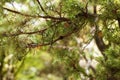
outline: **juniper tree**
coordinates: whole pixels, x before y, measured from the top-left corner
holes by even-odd
[[[64,66],[64,68],[65,72],[62,73],[65,78],[70,78],[70,80],[74,80],[78,79],[83,80],[83,79],[88,80],[119,80],[120,78],[120,59],[119,61],[120,55],[120,35],[119,37],[120,29],[120,1],[118,0],[31,0],[1,0],[0,5],[0,76],[1,80],[5,80],[2,78],[6,78],[6,80],[13,80],[15,75],[17,74],[19,68],[15,69],[13,66],[9,69],[10,68],[4,68],[6,63],[9,65],[11,65],[15,64],[18,60],[20,61],[24,61],[24,58],[33,50],[37,48],[41,50],[48,51],[53,58],[54,56],[54,61],[56,64],[60,64]],[[94,40],[102,56],[95,57],[89,54],[92,52],[86,52],[85,50],[86,46],[90,44],[90,42]],[[88,63],[90,58],[91,62],[93,60],[97,60],[97,64],[94,68],[94,66],[90,64],[87,70],[90,72],[86,72],[86,69],[82,67],[78,64],[81,59],[85,60],[86,63]],[[8,59],[8,55],[13,58]]]

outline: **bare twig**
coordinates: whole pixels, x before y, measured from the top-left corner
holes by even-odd
[[[44,10],[44,9],[41,4],[39,0],[36,0],[38,3],[42,11],[47,15],[49,14]]]

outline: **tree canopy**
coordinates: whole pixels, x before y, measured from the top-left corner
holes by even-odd
[[[54,78],[47,79],[50,80],[106,80],[120,80],[120,35],[119,37],[120,31],[120,0],[1,0],[0,3],[0,80],[45,80],[45,76],[51,77],[51,75],[46,75],[49,73],[53,74]],[[28,66],[36,66],[30,68]]]

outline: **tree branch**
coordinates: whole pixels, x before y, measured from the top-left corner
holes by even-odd
[[[41,46],[45,46],[53,44],[58,41],[63,39],[69,36],[78,31],[78,28],[74,28],[73,31],[70,32],[64,35],[61,35],[57,38],[53,40],[51,41],[53,42],[43,43],[44,44],[38,43],[40,44],[32,43],[27,45],[28,48],[33,48]],[[82,23],[82,25],[83,25],[83,24]]]
[[[32,32],[21,32],[12,34],[8,34],[4,33],[2,35],[6,37],[19,36],[17,35],[29,34],[30,35],[31,34],[42,33],[48,29],[46,28],[44,29]]]
[[[59,17],[47,16],[36,15],[32,15],[24,13],[22,13],[18,11],[13,10],[5,7],[1,7],[4,9],[10,12],[21,15],[27,17],[40,18],[48,19],[55,20],[66,21],[70,21],[70,19],[63,17]]]
[[[49,14],[44,10],[44,9],[41,4],[39,0],[36,0],[38,3],[42,11],[47,15]]]
[[[95,41],[98,48],[105,59],[106,61],[107,57],[104,53],[103,53],[107,47],[106,46],[103,40],[102,32],[100,31],[96,31],[95,36]]]
[[[17,36],[25,34],[25,35],[28,34],[28,35],[35,34],[40,33],[38,34],[42,33],[48,29],[49,28],[44,28],[46,29],[37,30],[39,31],[27,32],[22,32],[20,31],[17,33],[18,32],[10,34],[8,33],[2,33],[3,38],[4,37],[8,37]],[[57,21],[55,22],[51,25],[48,27],[50,28],[54,27],[54,25],[58,24],[62,21]]]
[[[107,56],[103,53],[107,47],[104,42],[103,40],[103,36],[102,31],[99,30],[99,26],[97,24],[97,20],[95,19],[94,23],[95,21],[94,25],[96,29],[94,37],[96,44],[98,48],[103,56],[105,60],[107,60]],[[97,14],[97,6],[95,4],[93,7],[93,11],[95,15]],[[97,18],[98,17],[96,17],[96,18]]]

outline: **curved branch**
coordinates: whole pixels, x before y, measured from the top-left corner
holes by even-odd
[[[97,31],[96,29],[95,37],[95,41],[98,48],[103,56],[105,60],[107,60],[107,56],[103,53],[105,50],[106,49],[110,46],[106,45],[105,44],[103,40],[102,32],[101,31]]]
[[[68,34],[62,35],[61,35],[57,38],[53,40],[51,41],[53,42],[43,43],[42,44],[40,43],[36,44],[38,43],[32,43],[27,45],[26,47],[29,48],[33,48],[41,46],[45,46],[53,44],[58,41],[63,39],[73,34],[73,33],[77,33],[75,32],[79,31],[79,29],[75,27],[72,31],[67,33]],[[81,24],[81,26],[85,25],[83,24],[85,23]]]
[[[103,35],[101,30],[100,32],[98,25],[97,26],[97,21],[96,19],[94,25],[96,29],[94,37],[96,44],[98,48],[106,61],[107,57],[104,53],[103,53],[107,47],[104,42],[103,39]],[[94,15],[98,14],[97,13],[97,6],[95,5],[94,4],[93,9]],[[97,18],[97,17],[96,16],[96,18]]]
[[[3,33],[2,35],[5,37],[9,37],[21,35],[26,34],[31,34],[42,33],[48,29],[46,28],[44,29],[32,32],[22,32],[11,34],[7,34]]]
[[[38,44],[32,43],[27,45],[28,48],[33,48],[41,46],[45,46],[53,44],[58,41],[63,39],[69,36],[73,33],[75,32],[71,32],[71,33],[66,34],[62,36],[60,36],[52,41],[52,42],[45,43],[41,44],[42,43]]]
[[[95,40],[98,47],[101,52],[103,52],[106,48],[105,42],[104,44],[102,37],[103,39],[102,32],[100,31],[96,31],[95,36]]]
[[[20,32],[10,34],[8,33],[2,33],[1,35],[4,37],[8,37],[17,36],[25,34],[25,35],[28,34],[28,35],[35,34],[40,33],[38,34],[45,32],[48,28],[45,28],[43,29],[31,32],[24,32],[18,31]],[[54,25],[61,23],[61,21],[58,21],[54,22],[51,26],[50,24],[49,28],[53,27],[54,27]]]
[[[70,21],[70,19],[63,17],[59,17],[47,16],[36,15],[32,15],[24,13],[22,13],[18,11],[13,10],[5,7],[1,7],[4,9],[10,12],[21,15],[27,17],[40,18],[48,19],[55,20],[66,21]]]

